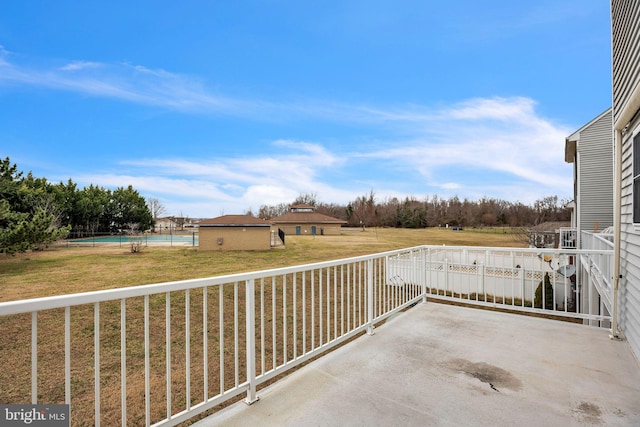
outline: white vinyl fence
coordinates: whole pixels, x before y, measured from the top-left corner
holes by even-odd
[[[612,264],[613,252],[609,250],[483,248],[469,247],[429,246],[422,248],[422,252],[409,251],[391,256],[388,271],[390,283],[412,283],[415,279],[415,271],[421,271],[424,276],[425,290],[430,298],[445,299],[476,305],[488,305],[508,310],[535,312],[579,319],[605,327],[609,327],[612,295]],[[548,280],[548,286],[541,285]]]

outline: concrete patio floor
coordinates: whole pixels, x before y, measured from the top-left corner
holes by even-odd
[[[197,423],[198,427],[225,426],[565,426],[640,426],[640,367],[626,342],[610,340],[607,330],[556,321],[432,303],[418,305],[377,328],[373,336],[364,336],[321,358],[258,393],[260,400],[249,407],[241,402]]]

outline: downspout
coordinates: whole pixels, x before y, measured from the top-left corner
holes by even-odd
[[[614,150],[615,154],[614,167],[614,238],[613,294],[612,307],[612,323],[610,339],[620,339],[618,329],[618,304],[619,282],[621,277],[620,272],[621,234],[621,197],[622,175],[622,133],[620,129],[614,128]]]

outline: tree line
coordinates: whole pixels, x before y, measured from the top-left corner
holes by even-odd
[[[316,212],[347,221],[348,226],[377,226],[401,228],[420,228],[436,226],[489,227],[497,226],[528,227],[551,221],[570,221],[571,211],[566,207],[567,201],[559,200],[557,196],[545,197],[529,205],[518,202],[512,202],[486,197],[476,201],[461,199],[456,196],[446,199],[436,195],[419,200],[412,197],[401,199],[394,197],[379,201],[372,190],[369,194],[362,195],[345,205],[319,202],[315,194],[300,194],[292,204],[307,204],[315,207]],[[256,216],[267,220],[285,214],[291,205],[282,203],[275,205],[262,205]]]
[[[67,237],[70,233],[81,236],[86,234],[146,230],[153,226],[154,218],[143,197],[132,186],[122,187],[112,190],[92,185],[81,189],[70,179],[65,183],[51,183],[45,178],[34,177],[31,172],[25,175],[8,157],[0,161],[0,253],[14,253],[42,247],[55,240]]]
[[[118,188],[114,190],[92,185],[80,189],[70,178],[67,182],[51,183],[45,178],[34,177],[31,172],[25,175],[8,157],[0,161],[0,253],[13,253],[41,247],[51,242],[71,235],[80,237],[97,233],[111,233],[145,231],[152,228],[158,215],[164,212],[164,207],[155,199],[146,200],[131,186]],[[289,211],[291,205],[306,204],[316,207],[316,212],[346,221],[349,226],[376,226],[406,228],[420,228],[445,225],[466,227],[493,226],[527,227],[550,221],[569,221],[571,211],[565,207],[566,201],[559,201],[557,196],[545,197],[530,205],[485,197],[477,201],[452,197],[447,200],[436,195],[419,200],[412,197],[401,199],[395,197],[379,200],[372,191],[354,199],[345,205],[320,202],[315,194],[300,194],[292,204],[262,205],[257,213],[258,217],[268,220],[284,214]]]

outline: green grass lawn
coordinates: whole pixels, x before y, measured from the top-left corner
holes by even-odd
[[[193,248],[149,247],[133,255],[128,247],[54,248],[43,251],[0,257],[0,301],[6,301],[222,275],[312,263],[423,245],[524,246],[519,233],[501,229],[455,231],[444,229],[409,230],[405,229],[347,229],[339,236],[287,236],[286,247],[264,251],[206,252]],[[85,305],[71,308],[72,398],[72,424],[77,425],[92,425],[94,408],[93,305]],[[184,322],[184,292],[173,292],[172,297],[172,400],[174,409],[185,407],[185,343],[188,338],[192,349],[192,395],[197,397],[204,388],[202,377],[202,325],[201,293],[195,291],[191,297],[191,332],[187,339]],[[0,370],[0,402],[27,402],[30,394],[30,314],[0,317],[0,362],[11,365],[11,369]],[[42,311],[38,316],[38,363],[41,373],[38,383],[39,402],[60,403],[64,402],[64,351],[63,310]],[[101,337],[101,384],[102,420],[105,425],[119,425],[120,362],[119,301],[100,304]],[[144,369],[143,302],[140,297],[127,300],[127,422],[132,425],[144,424]],[[163,356],[165,339],[165,294],[150,297],[151,396],[160,403],[154,406],[152,416],[155,420],[164,418],[165,368]],[[210,387],[214,390],[221,380],[219,372],[220,328],[217,322],[218,288],[208,289],[210,310],[209,343]],[[233,358],[234,334],[231,328],[225,334],[224,381],[227,386],[233,383],[234,362]],[[225,328],[232,324],[233,297],[224,293]],[[267,286],[266,304],[275,295],[277,308],[283,303],[281,289]],[[266,331],[265,360],[270,361],[273,354],[268,327]],[[274,320],[267,309],[265,323],[276,322],[279,331],[283,324],[279,313]],[[282,338],[278,334],[276,348],[282,348]],[[240,341],[244,340],[244,328],[239,328]]]
[[[11,256],[0,256],[0,301],[7,301],[89,291],[215,276],[318,262],[375,253],[421,245],[500,246],[522,247],[526,246],[520,234],[508,228],[451,230],[442,228],[412,229],[371,228],[364,231],[360,229],[347,229],[339,236],[286,236],[286,247],[263,251],[206,252],[191,248],[146,247],[140,253],[132,254],[128,247],[55,248]]]

